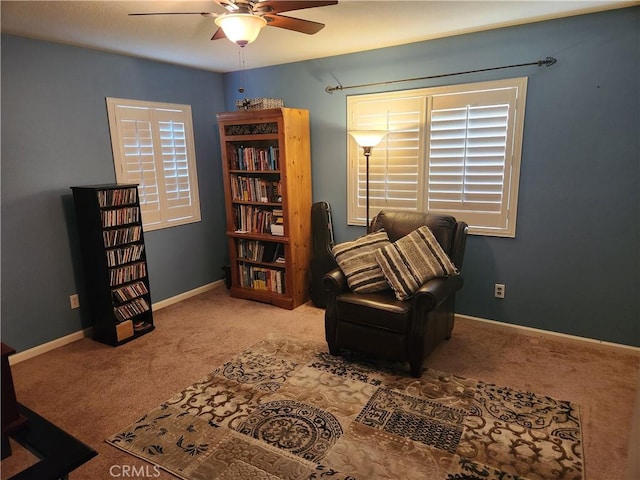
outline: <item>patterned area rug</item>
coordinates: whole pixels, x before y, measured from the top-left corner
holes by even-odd
[[[448,480],[581,480],[584,476],[579,408],[569,402],[426,369],[421,379],[411,378],[403,366],[368,362],[356,357],[333,357],[326,352],[326,344],[273,335],[251,347],[107,440],[110,444],[156,465],[181,478],[190,480],[265,479],[314,479],[327,478],[345,480],[421,479]]]

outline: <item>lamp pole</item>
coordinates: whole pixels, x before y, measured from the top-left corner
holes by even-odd
[[[369,214],[369,198],[370,194],[369,177],[369,158],[371,154],[372,146],[363,146],[364,154],[366,161],[366,224],[367,232],[368,234],[369,223],[370,219]]]
[[[356,130],[348,132],[354,139],[358,145],[362,147],[363,149],[366,162],[366,226],[368,232],[369,224],[369,165],[369,159],[373,147],[377,145],[387,134],[389,132],[382,130]]]

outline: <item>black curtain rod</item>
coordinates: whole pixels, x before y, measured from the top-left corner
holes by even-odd
[[[460,75],[512,68],[534,65],[540,66],[544,65],[548,67],[554,65],[557,61],[557,59],[550,57],[546,57],[544,60],[540,60],[533,62],[496,67],[452,73],[407,79],[397,80],[382,82],[376,82],[364,84],[347,86],[338,85],[333,87],[328,85],[325,90],[325,91],[330,94],[337,90],[344,90],[348,89],[391,84],[397,83],[432,79]]]

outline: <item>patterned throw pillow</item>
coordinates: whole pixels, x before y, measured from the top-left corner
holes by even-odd
[[[380,267],[388,283],[394,291],[397,300],[405,300],[413,294],[429,279],[457,274],[458,271],[441,247],[431,231],[427,226],[423,226],[383,248],[375,253],[376,260]]]
[[[370,293],[384,290],[390,288],[375,258],[375,252],[383,247],[391,245],[387,233],[383,230],[363,236],[353,241],[335,245],[332,250],[336,261],[344,274],[351,290],[357,293]]]

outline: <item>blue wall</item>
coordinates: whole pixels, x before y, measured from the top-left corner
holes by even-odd
[[[310,109],[314,201],[328,201],[332,207],[336,241],[346,241],[364,233],[363,228],[346,226],[346,95],[520,76],[529,76],[516,238],[469,237],[464,268],[465,285],[458,298],[457,311],[464,314],[563,333],[631,345],[640,346],[639,186],[640,144],[640,8],[636,7],[465,35],[360,53],[247,71],[243,77],[237,72],[223,75],[227,108],[242,96],[283,98],[287,106]],[[555,67],[532,67],[325,94],[326,85],[348,85],[419,77],[535,61],[549,56],[559,59]],[[506,299],[493,299],[494,283],[506,283]],[[240,86],[245,87],[245,95],[237,93]]]
[[[2,173],[1,178],[2,226],[2,340],[20,351],[86,328],[78,310],[70,311],[69,295],[81,290],[82,275],[70,186],[114,182],[115,178],[105,102],[106,96],[187,104],[192,106],[202,217],[202,222],[146,233],[146,238],[152,300],[156,302],[220,279],[226,258],[220,152],[215,112],[224,110],[221,75],[213,73],[90,50],[2,35]]]
[[[234,109],[235,100],[244,96],[284,98],[286,106],[310,109],[314,201],[327,200],[332,206],[336,239],[341,242],[363,234],[363,228],[346,226],[346,92],[324,93],[326,85],[346,85],[424,76],[532,61],[553,55],[559,62],[553,67],[532,67],[397,85],[386,90],[468,82],[523,75],[529,76],[527,108],[516,239],[470,236],[464,268],[465,286],[458,298],[458,313],[639,347],[640,239],[640,7],[625,9],[467,35],[360,53],[247,71],[241,86],[241,73],[218,74],[90,50],[2,35],[2,162],[1,166],[2,340],[21,351],[88,327],[67,301],[82,280],[69,186],[107,182],[115,180],[104,96],[192,104],[203,222],[146,233],[153,302],[159,301],[219,279],[227,259],[219,146],[215,112]],[[506,299],[493,299],[493,284],[506,283]],[[385,90],[368,88],[352,91],[356,94]]]

